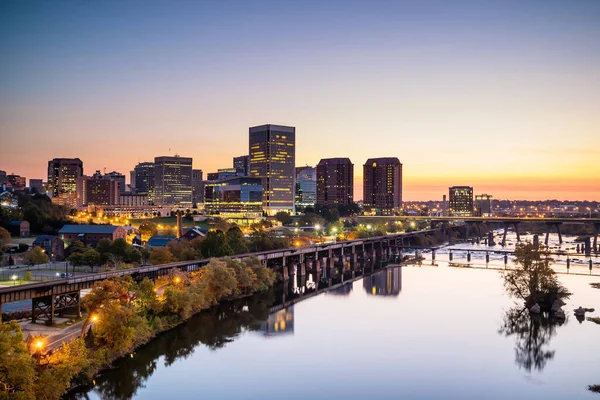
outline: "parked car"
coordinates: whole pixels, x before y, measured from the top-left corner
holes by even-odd
[[[61,273],[60,276],[62,278],[69,278],[73,277],[73,274],[71,273]]]

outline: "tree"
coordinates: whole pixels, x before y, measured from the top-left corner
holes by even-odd
[[[233,225],[226,233],[227,241],[232,249],[234,254],[242,254],[248,252],[248,248],[246,239],[243,233],[237,225]]]
[[[49,258],[43,249],[38,246],[34,246],[30,251],[25,254],[24,259],[27,264],[32,266],[35,265],[48,263]]]
[[[142,240],[147,240],[158,232],[158,229],[157,224],[151,221],[144,221],[139,225],[138,229],[141,236]]]
[[[219,257],[231,255],[233,254],[233,250],[227,242],[225,234],[220,229],[215,231],[209,231],[205,238],[201,243],[201,252],[204,257]]]
[[[293,219],[289,213],[284,211],[280,211],[275,214],[275,218],[284,225],[288,225],[292,223],[293,221]]]
[[[539,244],[527,243],[516,245],[515,252],[517,268],[503,272],[504,284],[505,290],[513,297],[518,298],[524,301],[527,309],[538,303],[542,311],[550,311],[554,301],[561,299],[567,298],[571,295],[566,288],[560,284],[553,269],[550,266],[552,261],[549,257],[549,253],[542,248]]]
[[[95,250],[93,249],[88,249],[82,254],[81,259],[82,265],[86,265],[90,267],[91,272],[93,272],[94,267],[97,266],[101,265],[101,257],[99,253]]]
[[[160,247],[152,250],[150,257],[150,262],[154,265],[171,263],[175,260],[171,252],[168,247]]]
[[[10,245],[11,241],[11,236],[9,232],[4,228],[0,226],[0,252],[4,251]]]
[[[0,397],[3,397],[2,393],[8,393],[7,398],[15,398],[34,399],[33,387],[35,376],[34,363],[24,342],[24,337],[19,324],[15,320],[8,323],[0,324]]]
[[[217,301],[225,297],[231,296],[235,291],[237,286],[237,282],[234,271],[225,264],[223,261],[211,260],[209,264],[204,269],[204,273],[201,277],[207,286],[207,290],[212,294]]]

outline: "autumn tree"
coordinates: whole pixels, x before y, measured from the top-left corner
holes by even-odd
[[[11,236],[9,232],[4,228],[0,226],[0,253],[6,249],[8,247],[11,242]]]
[[[160,247],[152,250],[150,257],[150,262],[154,265],[165,264],[170,263],[176,261],[168,247]]]
[[[157,234],[158,230],[157,224],[151,221],[144,221],[139,225],[138,230],[141,236],[142,240],[147,240],[151,237]]]
[[[24,342],[24,337],[19,324],[15,320],[8,323],[0,324],[0,398],[35,399],[33,387],[35,376],[34,363]]]
[[[49,258],[43,249],[38,246],[34,246],[30,251],[25,254],[24,259],[27,264],[31,266],[36,265],[48,263]]]

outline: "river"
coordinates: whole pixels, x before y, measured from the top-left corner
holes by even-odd
[[[574,295],[567,302],[568,319],[560,324],[543,318],[531,320],[504,292],[499,272],[490,268],[503,268],[503,259],[492,259],[486,271],[484,261],[474,259],[472,265],[479,268],[453,268],[440,253],[433,267],[428,254],[422,266],[390,267],[342,285],[339,277],[329,282],[325,279],[318,281],[320,289],[337,282],[337,287],[282,308],[282,301],[297,298],[304,287],[304,298],[311,293],[315,276],[309,277],[307,286],[289,285],[284,296],[281,288],[243,300],[224,304],[197,315],[184,324],[158,337],[131,356],[118,361],[113,369],[105,372],[91,386],[70,394],[67,398],[114,399],[369,399],[599,399],[600,395],[589,392],[586,385],[600,383],[600,326],[590,321],[578,321],[571,311],[580,305],[600,309],[600,290],[591,288],[589,282],[600,282],[600,277],[560,274],[560,279]]]

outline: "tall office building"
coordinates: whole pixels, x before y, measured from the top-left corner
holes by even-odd
[[[250,156],[246,155],[244,156],[234,157],[233,160],[233,168],[237,170],[243,170],[243,175],[246,176],[249,174],[249,157]]]
[[[14,174],[8,174],[7,177],[8,182],[12,187],[15,190],[21,190],[25,189],[26,185],[26,177]]]
[[[223,218],[235,222],[239,225],[247,225],[256,222],[262,218],[262,198],[263,194],[262,181],[261,177],[247,177],[241,176],[218,181],[206,182],[204,203],[206,214],[217,214]]]
[[[316,203],[323,206],[336,207],[340,205],[347,205],[353,203],[353,175],[354,167],[349,158],[332,158],[328,159],[321,159],[316,169],[317,175],[317,196]]]
[[[76,193],[76,186],[77,178],[83,176],[83,162],[78,158],[71,159],[67,158],[56,158],[48,162],[48,193],[53,197],[57,197],[61,194],[72,194]]]
[[[154,203],[157,205],[169,205],[183,207],[192,207],[192,158],[183,157],[177,156],[164,156],[155,158],[154,179]]]
[[[134,168],[133,175],[134,177],[132,183],[135,188],[136,193],[148,196],[148,200],[150,204],[153,204],[153,193],[155,178],[155,166],[154,162],[142,162],[137,164]]]
[[[363,167],[363,202],[364,208],[381,215],[393,215],[399,213],[402,202],[402,165],[397,157],[388,157],[386,158],[372,158],[367,160]]]
[[[249,138],[250,176],[261,177],[263,182],[263,210],[269,215],[273,215],[280,211],[294,212],[295,170],[295,128],[291,127],[268,124],[249,128]]]
[[[492,202],[492,196],[487,194],[475,195],[474,209],[473,207],[475,217],[476,216],[489,217],[493,215]]]
[[[316,202],[316,194],[317,190],[316,185],[316,170],[313,166],[296,167],[296,177],[295,200],[296,207],[305,207],[314,206]]]
[[[4,184],[8,183],[8,181],[6,171],[0,170],[0,185],[4,185]]]
[[[104,178],[118,182],[119,188],[119,192],[121,193],[125,193],[126,191],[126,178],[124,174],[114,171],[112,171],[104,174]]]
[[[450,216],[472,216],[473,212],[473,187],[465,186],[454,186],[449,188],[449,212]]]
[[[203,171],[200,169],[192,169],[192,201],[195,206],[204,203],[204,190]]]
[[[95,205],[119,205],[120,186],[118,181],[108,178],[105,174],[104,176],[97,170],[96,172],[92,177],[84,176],[77,178],[77,190],[79,203],[78,203],[79,206]]]
[[[44,192],[43,183],[42,179],[30,179],[29,182],[29,188],[31,192],[39,193],[43,193]]]

